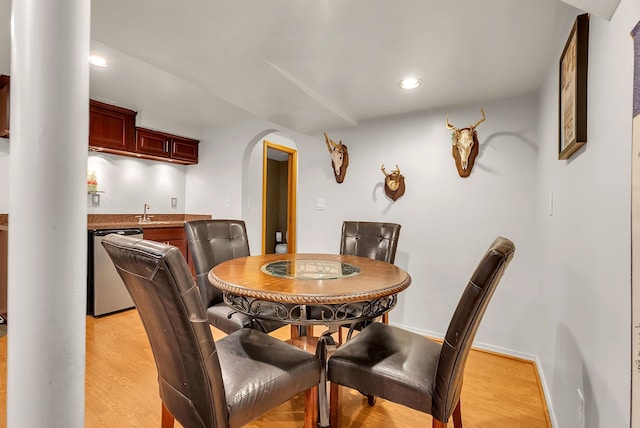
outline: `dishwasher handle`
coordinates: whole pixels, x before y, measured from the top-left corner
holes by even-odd
[[[91,234],[95,236],[105,236],[113,233],[121,235],[134,235],[143,234],[143,230],[140,228],[128,228],[124,229],[95,229],[90,231]]]

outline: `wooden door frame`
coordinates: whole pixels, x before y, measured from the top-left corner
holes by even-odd
[[[287,245],[288,253],[296,253],[296,233],[297,223],[296,210],[297,180],[297,150],[292,148],[273,143],[267,140],[263,140],[263,166],[262,189],[262,254],[265,254],[266,246],[266,233],[267,183],[267,170],[268,148],[282,152],[287,153],[288,157],[287,209]]]

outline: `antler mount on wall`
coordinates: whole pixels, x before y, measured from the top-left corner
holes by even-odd
[[[385,181],[384,185],[385,193],[389,198],[395,201],[405,193],[405,180],[404,176],[400,174],[400,170],[397,164],[395,169],[391,173],[387,173],[383,164],[381,167],[381,171],[385,176]]]
[[[464,178],[468,177],[471,173],[474,163],[479,151],[478,146],[479,144],[477,136],[476,127],[481,123],[486,120],[485,114],[483,109],[481,109],[482,119],[478,120],[475,124],[469,127],[460,129],[455,127],[448,122],[448,113],[446,116],[446,127],[452,131],[451,140],[452,138],[452,152],[459,175]]]
[[[342,183],[344,180],[349,160],[347,146],[343,144],[341,140],[337,144],[324,133],[325,141],[329,152],[331,156],[333,172],[337,183]]]

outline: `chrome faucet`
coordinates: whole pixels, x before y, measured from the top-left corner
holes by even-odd
[[[138,218],[140,223],[144,223],[149,222],[153,215],[147,215],[147,210],[150,209],[150,205],[147,203],[145,203],[144,206],[143,211],[143,215],[141,216],[135,216],[135,218]]]

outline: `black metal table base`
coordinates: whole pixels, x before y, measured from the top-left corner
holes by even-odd
[[[223,294],[224,302],[229,306],[251,317],[284,322],[297,325],[345,325],[368,320],[380,316],[395,307],[397,300],[397,295],[392,295],[373,300],[332,304],[327,304],[311,302],[299,303],[283,303],[231,294],[225,291]]]

